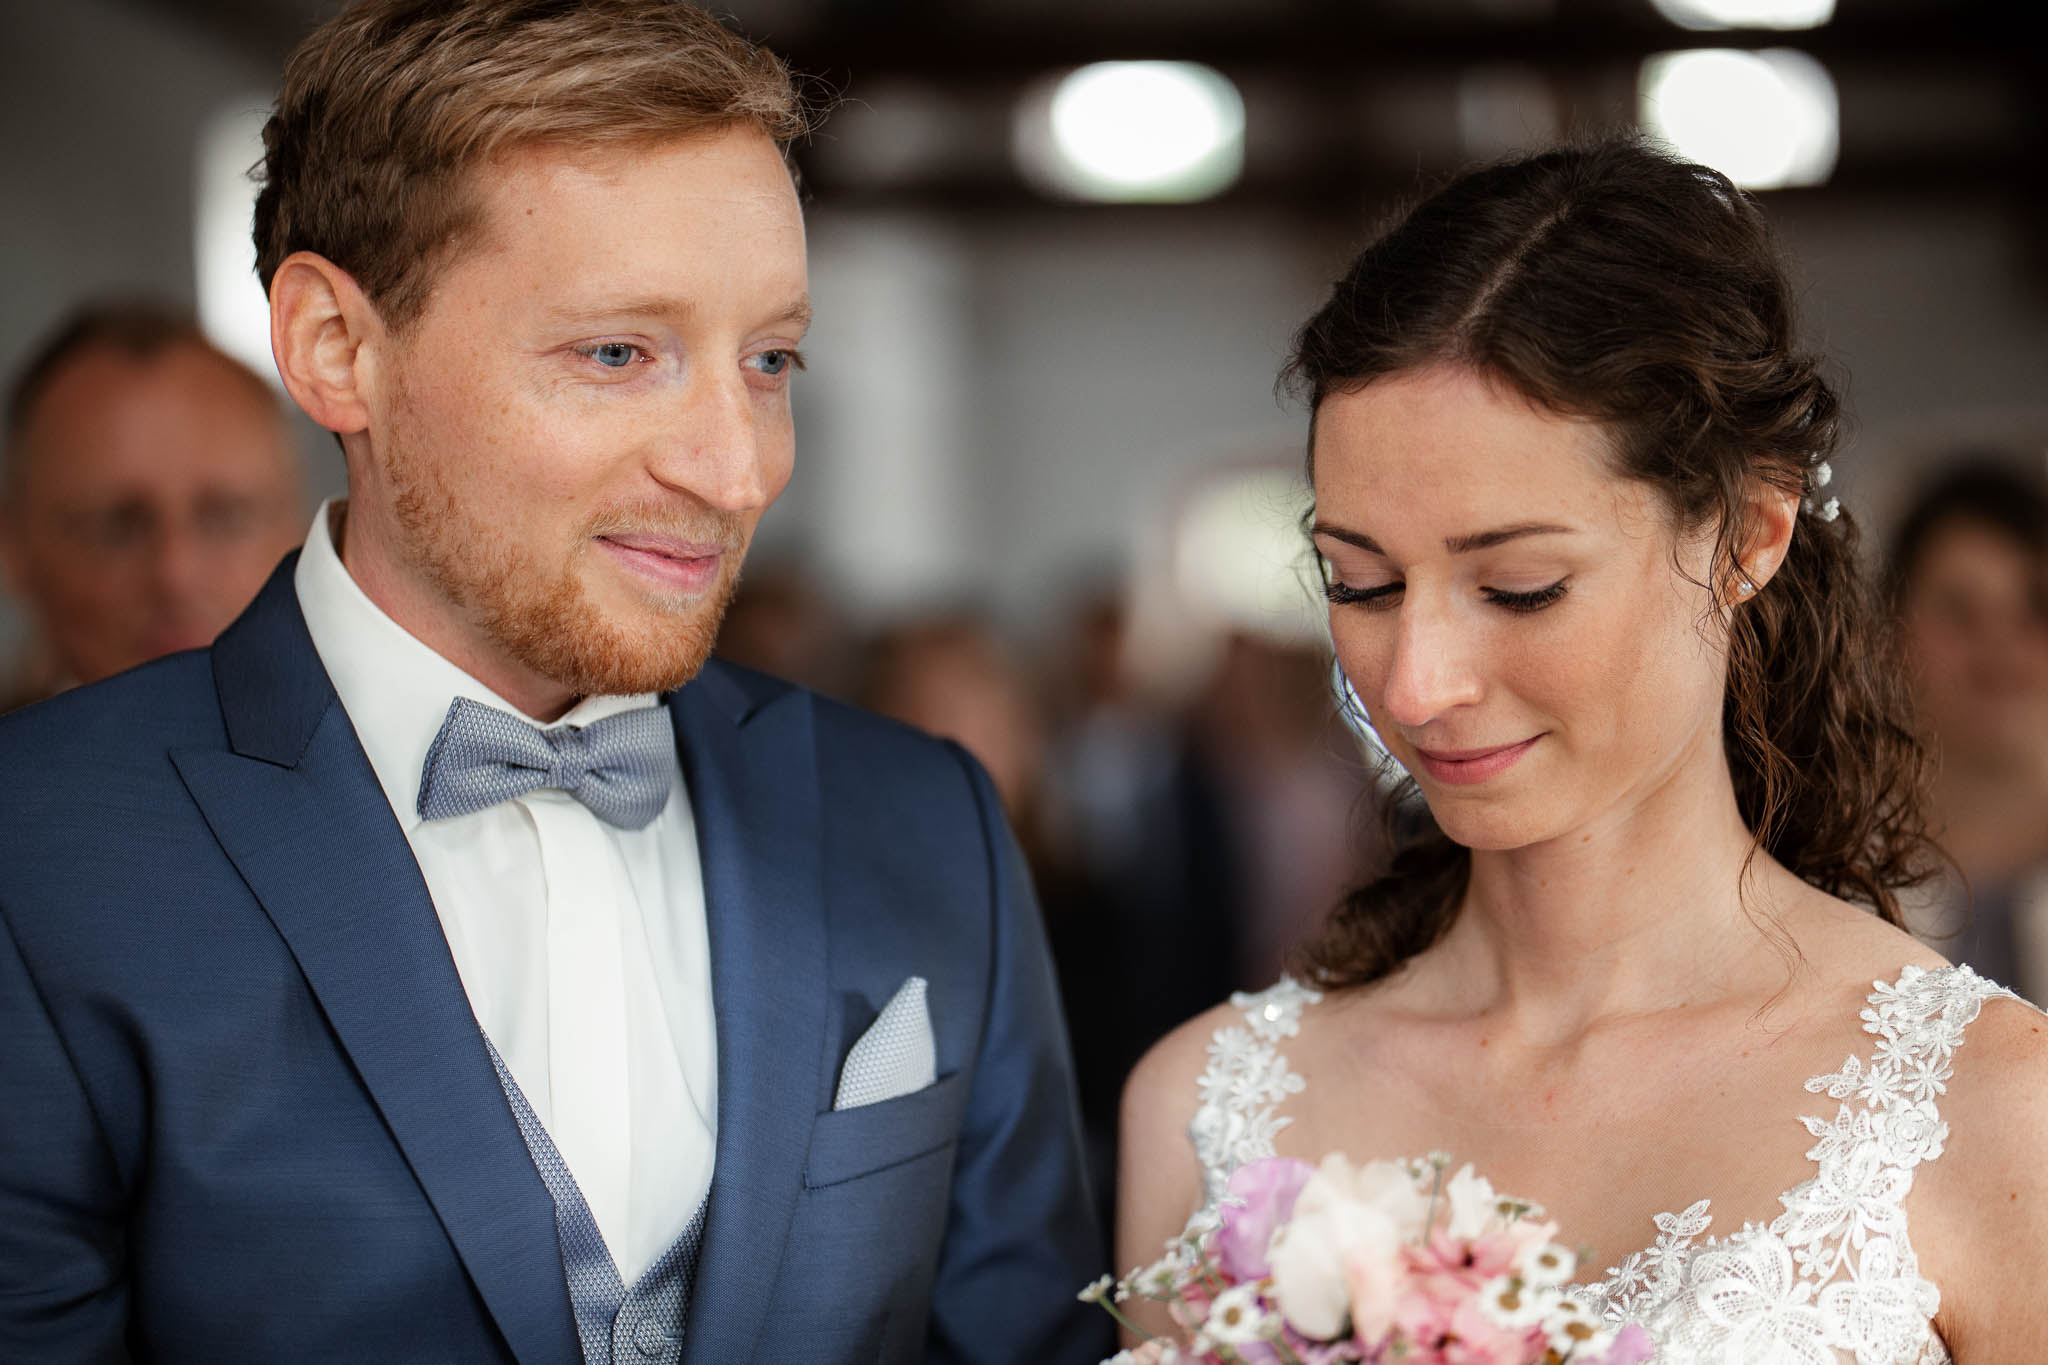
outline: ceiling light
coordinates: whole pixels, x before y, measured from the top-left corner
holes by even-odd
[[[1834,0],[1651,0],[1658,12],[1674,24],[1693,30],[1758,29],[1793,30],[1819,27],[1831,21],[1835,6]]]
[[[1759,51],[1706,49],[1659,54],[1643,63],[1639,84],[1639,114],[1642,127],[1683,157],[1717,169],[1743,188],[1761,189],[1821,184],[1832,174],[1839,152],[1839,114],[1835,86],[1825,67],[1806,54],[1786,49]]]
[[[1148,61],[1098,63],[1070,72],[1047,91],[1036,92],[1020,106],[1016,126],[1016,151],[1025,173],[1047,189],[1071,197],[1103,201],[1187,202],[1215,196],[1235,182],[1244,167],[1244,102],[1234,85],[1216,70],[1198,64]]]

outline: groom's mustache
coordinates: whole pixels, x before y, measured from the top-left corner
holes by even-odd
[[[587,538],[641,537],[679,542],[705,552],[729,552],[741,550],[747,542],[747,525],[740,515],[702,506],[689,511],[668,503],[644,500],[606,510],[594,517],[586,527]]]

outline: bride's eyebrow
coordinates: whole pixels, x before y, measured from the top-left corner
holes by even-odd
[[[1519,523],[1469,535],[1445,538],[1445,545],[1454,554],[1489,548],[1512,541],[1532,536],[1573,533],[1573,528],[1561,525],[1541,523]]]
[[[1574,533],[1574,528],[1550,523],[1518,523],[1486,531],[1446,538],[1444,544],[1451,553],[1460,554],[1491,547],[1530,536]],[[1373,539],[1360,533],[1318,521],[1311,526],[1311,536],[1325,536],[1368,552],[1384,556],[1385,552]]]

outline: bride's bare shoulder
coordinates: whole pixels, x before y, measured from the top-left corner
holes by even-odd
[[[2048,1281],[2048,1019],[2032,1006],[2003,995],[1986,1000],[1966,1031],[1942,1040],[1953,1049],[1953,1072],[1938,1099],[1941,1120],[1939,1158],[1916,1172],[1912,1236],[1926,1272],[1941,1288],[1940,1326],[1955,1361],[2048,1359],[2048,1321],[2032,1296],[2012,1292],[2012,1287]]]
[[[1157,1256],[1164,1241],[1178,1232],[1190,1213],[1202,1203],[1202,1171],[1187,1129],[1199,1101],[1199,1079],[1207,1063],[1210,1042],[1218,1030],[1242,1019],[1241,1012],[1227,1002],[1186,1021],[1152,1046],[1125,1081],[1120,1114],[1116,1231],[1116,1264],[1132,1268]]]
[[[1211,1043],[1220,1030],[1243,1023],[1243,1009],[1226,1001],[1180,1024],[1151,1047],[1130,1074],[1124,1085],[1121,1118],[1124,1145],[1128,1147],[1135,1137],[1142,1141],[1156,1129],[1170,1128],[1175,1135],[1184,1134],[1187,1122],[1196,1105],[1199,1079],[1206,1066]]]

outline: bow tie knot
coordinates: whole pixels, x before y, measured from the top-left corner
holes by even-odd
[[[560,727],[540,732],[554,751],[545,786],[574,791],[582,783],[593,767],[588,744],[579,727]]]
[[[666,707],[647,707],[598,720],[588,726],[541,729],[509,713],[457,697],[431,746],[424,763],[417,812],[426,819],[453,818],[544,788],[562,789],[610,824],[629,829],[645,828],[666,805],[674,774],[674,728]]]

